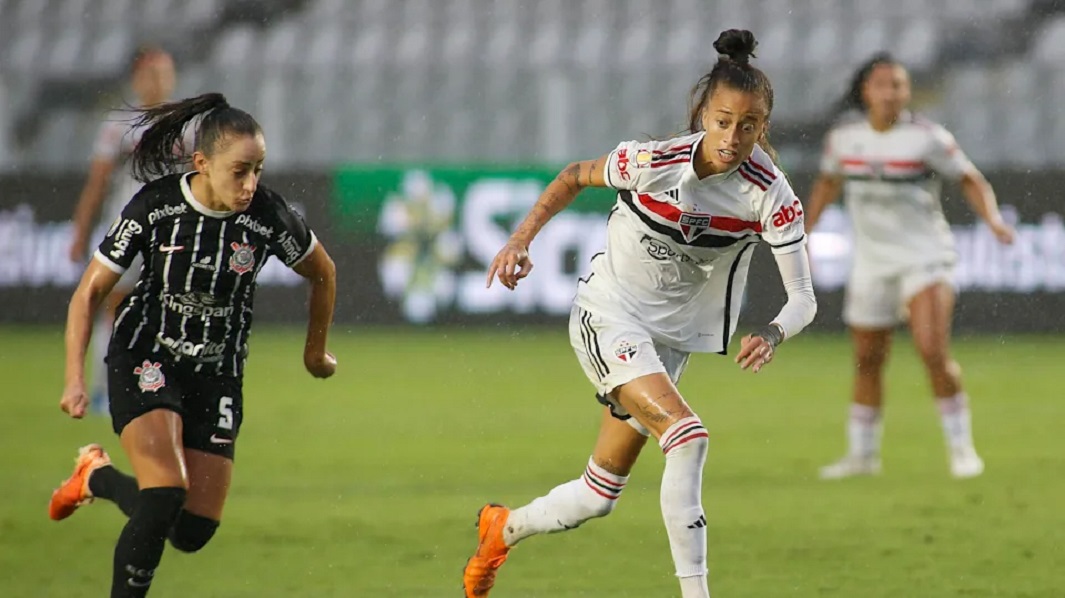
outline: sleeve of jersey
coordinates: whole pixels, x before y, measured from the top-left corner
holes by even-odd
[[[608,156],[604,171],[604,179],[608,187],[620,190],[635,190],[642,172],[651,165],[652,151],[648,144],[634,141],[626,141],[618,145]]]
[[[148,218],[147,200],[143,193],[138,193],[127,204],[120,215],[112,224],[94,254],[94,258],[117,274],[122,274],[130,267],[136,255],[144,250],[148,243],[150,236]]]
[[[272,253],[288,267],[293,268],[303,261],[313,250],[317,244],[317,238],[308,226],[302,216],[283,200],[278,214],[279,224],[279,234],[271,245]]]
[[[770,188],[763,201],[761,213],[762,237],[771,247],[774,254],[783,254],[797,251],[805,245],[805,234],[804,213],[802,205],[784,176],[778,176],[774,185]]]
[[[955,181],[976,168],[958,145],[953,135],[942,126],[935,126],[932,130],[932,141],[929,153],[927,157],[928,165],[936,172]]]
[[[813,289],[811,273],[807,252],[805,246],[799,245],[796,251],[774,255],[787,295],[787,302],[773,321],[782,328],[786,339],[796,335],[812,322],[817,310],[816,298]]]
[[[820,162],[820,173],[827,175],[839,175],[842,171],[838,151],[837,144],[835,140],[836,135],[834,131],[830,131],[825,137]]]
[[[118,157],[121,151],[121,145],[124,132],[124,128],[114,121],[112,116],[108,116],[108,119],[102,123],[97,133],[92,152],[92,158],[98,160],[108,160],[113,161]]]

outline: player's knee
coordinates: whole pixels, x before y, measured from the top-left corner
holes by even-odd
[[[203,548],[213,537],[219,525],[218,521],[197,515],[182,509],[170,531],[169,538],[171,545],[179,551],[190,553],[196,552]]]
[[[922,343],[918,345],[918,351],[926,367],[933,372],[941,372],[946,373],[949,368],[951,360],[946,348],[937,343]]]
[[[164,534],[176,521],[186,499],[186,489],[178,487],[155,487],[141,490],[132,517],[138,519],[145,528]]]
[[[855,364],[859,374],[871,374],[878,373],[882,370],[886,360],[886,352],[877,348],[869,348],[867,349],[858,351],[855,358]]]
[[[659,443],[667,459],[685,456],[689,456],[701,461],[705,460],[709,445],[708,434],[699,417],[694,415],[684,418],[671,425],[659,439]]]

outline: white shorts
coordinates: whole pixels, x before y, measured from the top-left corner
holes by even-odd
[[[642,434],[648,435],[647,430],[630,416],[628,412],[609,395],[618,387],[642,376],[658,373],[666,373],[673,383],[677,384],[688,363],[690,354],[655,342],[639,325],[604,318],[575,305],[571,312],[569,329],[571,344],[586,375],[596,389],[597,399],[610,408],[612,415],[628,422]]]
[[[856,263],[846,287],[843,314],[843,321],[850,326],[861,328],[891,328],[908,319],[907,306],[911,299],[923,290],[938,283],[953,284],[953,266],[949,264],[932,264],[894,275],[873,274]]]

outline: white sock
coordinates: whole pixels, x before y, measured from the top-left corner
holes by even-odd
[[[90,380],[90,399],[101,394],[107,396],[107,370],[105,360],[110,340],[112,328],[109,316],[101,313],[94,321],[91,342],[91,351],[89,356]]]
[[[511,511],[504,530],[504,542],[510,547],[532,535],[558,532],[576,528],[589,519],[606,516],[613,510],[629,476],[619,476],[606,471],[589,459],[585,472],[581,477],[554,488],[545,496],[537,498],[527,505]]]
[[[850,409],[850,414],[847,429],[849,444],[849,455],[857,457],[877,457],[880,452],[881,430],[881,408],[864,405],[852,402]]]
[[[967,394],[960,392],[952,397],[937,398],[936,403],[941,415],[943,429],[948,445],[951,449],[970,450],[974,448],[971,425],[971,413],[969,408]]]
[[[706,520],[701,501],[702,475],[708,448],[708,433],[697,417],[689,417],[676,422],[663,433],[659,441],[665,456],[665,468],[663,473],[660,499],[663,516],[669,539],[677,577],[681,578],[682,598],[709,598],[706,581],[707,572]]]

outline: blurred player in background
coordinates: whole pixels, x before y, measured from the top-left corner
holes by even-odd
[[[167,538],[179,551],[196,552],[212,538],[219,524],[231,480],[235,450],[243,412],[242,377],[248,350],[256,276],[271,255],[310,281],[309,318],[303,365],[317,379],[332,376],[337,362],[325,349],[335,301],[335,269],[331,259],[303,220],[280,195],[259,183],[265,157],[265,140],[259,124],[247,112],[231,107],[220,93],[207,95],[148,108],[134,125],[144,130],[130,160],[135,179],[146,183],[125,207],[99,246],[71,300],[66,329],[66,383],[60,407],[75,419],[84,416],[88,401],[84,385],[83,366],[93,315],[139,254],[144,261],[134,292],[121,303],[107,357],[113,424],[136,478],[117,471],[100,445],[82,447],[73,475],[53,494],[49,509],[50,518],[61,521],[94,497],[112,500],[129,518],[115,548],[111,598],[143,597],[150,587]],[[199,121],[191,172],[169,175],[186,163],[172,148],[193,121]]]
[[[1002,243],[1011,243],[1014,233],[1000,215],[993,190],[943,127],[912,114],[907,108],[911,97],[909,76],[905,68],[886,54],[876,56],[858,70],[843,104],[849,114],[827,134],[819,177],[815,183],[807,207],[806,228],[812,231],[825,208],[844,192],[854,232],[855,248],[843,315],[852,332],[856,365],[854,393],[848,425],[849,448],[846,457],[820,470],[824,479],[879,473],[883,384],[882,376],[895,326],[907,316],[914,343],[927,368],[949,449],[951,474],[959,478],[982,474],[984,465],[973,445],[969,400],[962,386],[959,366],[951,357],[949,343],[955,297],[952,281],[955,252],[953,239],[941,206],[941,177],[959,182],[966,200]]]
[[[85,262],[90,241],[98,241],[111,223],[118,217],[127,201],[139,190],[141,183],[131,176],[128,160],[141,135],[142,129],[134,126],[128,111],[116,110],[109,113],[99,130],[94,146],[89,173],[74,212],[74,236],[70,249],[70,259],[77,263]],[[92,412],[107,413],[107,379],[104,361],[117,306],[134,288],[141,265],[139,257],[119,281],[104,304],[105,309],[95,322],[93,350],[90,356],[92,367],[90,376]],[[175,67],[172,57],[160,47],[146,46],[137,51],[131,63],[130,84],[139,108],[154,106],[170,99],[176,83]],[[98,234],[92,233],[102,209]]]
[[[607,250],[592,259],[592,273],[580,281],[570,322],[570,341],[604,408],[598,440],[582,475],[517,510],[489,504],[479,512],[479,546],[463,572],[467,597],[486,597],[511,547],[529,536],[573,529],[589,519],[610,514],[627,483],[630,472],[649,435],[654,435],[666,458],[661,487],[661,508],[683,597],[708,597],[705,518],[701,503],[702,473],[708,449],[708,431],[675,386],[694,351],[724,353],[736,328],[753,247],[763,240],[771,244],[789,299],[775,320],[742,341],[736,362],[757,372],[770,362],[779,343],[803,330],[817,311],[806,254],[802,206],[768,152],[766,133],[773,102],[772,86],[763,72],[749,64],[757,42],[749,31],[728,30],[713,45],[722,57],[693,90],[689,134],[661,141],[622,143],[605,157],[571,164],[551,183],[489,268],[489,285],[494,277],[511,290],[532,270],[528,248],[541,228],[588,186],[617,188],[619,197],[609,219]]]

